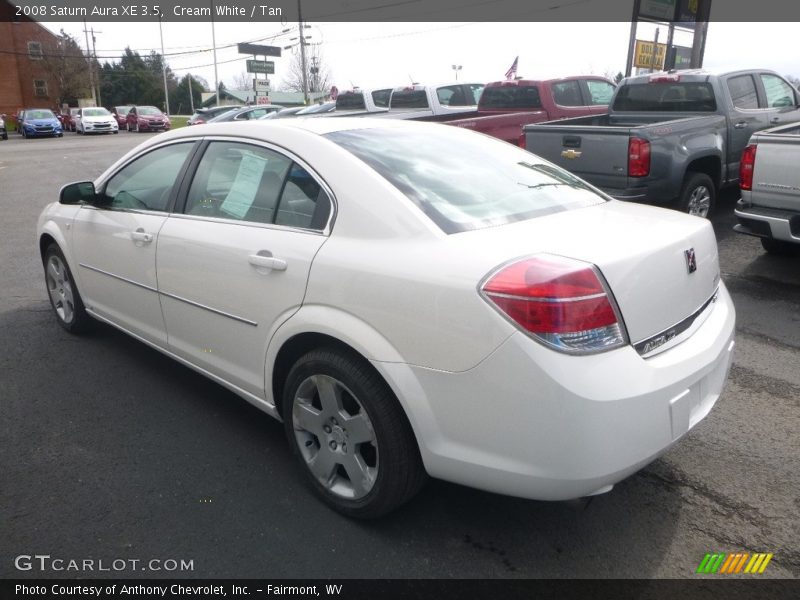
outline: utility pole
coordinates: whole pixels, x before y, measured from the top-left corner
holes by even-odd
[[[303,23],[301,9],[301,0],[297,0],[298,9],[299,39],[301,55],[301,66],[303,78],[303,84],[304,104],[308,105],[308,84],[305,47],[306,46],[305,39],[303,32]]]
[[[189,91],[190,107],[191,113],[194,114],[193,91],[193,85],[192,78],[190,73],[187,74]]]
[[[169,103],[169,97],[167,84],[166,69],[166,63],[164,46],[163,35],[162,20],[160,15],[159,17],[159,28],[161,45],[162,53],[161,57],[162,69],[162,73],[165,96],[165,113],[169,116],[170,112]],[[191,94],[191,88],[190,90],[190,96]]]
[[[213,0],[211,0],[211,14],[212,36],[213,59],[214,65],[215,89],[215,98],[216,100],[215,105],[218,106],[220,105],[219,82],[217,64],[217,60],[215,36],[215,27],[213,15],[214,13],[214,4]]]
[[[88,35],[89,31],[87,27],[86,21],[84,18],[84,30],[86,42],[87,52],[90,61],[89,70],[90,84],[93,103],[97,106],[97,98],[95,94],[95,89],[94,78],[93,74],[94,66],[92,63],[92,57],[91,50],[89,46],[89,39]]]
[[[94,59],[92,65],[92,69],[95,69],[97,65],[96,42],[95,32],[93,28],[91,28],[92,40],[93,55]],[[96,73],[96,82],[97,88],[96,101],[97,105],[102,105],[100,94],[100,75],[99,70]],[[100,30],[96,33],[102,33]]]

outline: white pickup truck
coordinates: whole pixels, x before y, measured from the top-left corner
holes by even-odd
[[[769,253],[782,254],[800,254],[800,151],[800,122],[760,131],[753,135],[743,153],[740,165],[740,179],[741,197],[734,212],[739,222],[734,228],[737,232],[760,237],[763,248]]]

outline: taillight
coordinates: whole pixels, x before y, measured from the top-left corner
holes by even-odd
[[[739,177],[739,183],[740,189],[745,191],[752,190],[754,168],[757,146],[754,144],[749,144],[744,150],[740,160]]]
[[[643,177],[649,175],[650,171],[650,145],[649,141],[640,138],[632,137],[629,141],[628,170],[628,176],[633,177]]]
[[[590,263],[553,255],[539,255],[515,262],[502,268],[488,279],[481,288],[482,295],[519,327],[537,340],[560,351],[572,353],[589,353],[613,349],[625,345],[627,341],[621,318],[598,271]]]
[[[526,135],[524,131],[520,134],[520,135],[518,139],[518,146],[523,149],[526,149]]]

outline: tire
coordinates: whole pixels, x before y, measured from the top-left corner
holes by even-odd
[[[90,329],[93,323],[92,319],[85,310],[83,302],[65,259],[58,245],[54,243],[47,248],[44,257],[45,280],[49,299],[58,323],[66,330],[71,333],[81,333]]]
[[[682,212],[704,218],[708,218],[712,215],[715,204],[716,194],[716,188],[711,178],[704,173],[694,172],[688,172],[685,177],[679,198],[678,207]]]
[[[764,250],[770,254],[782,256],[796,256],[800,255],[800,245],[770,238],[760,238],[761,244]]]
[[[383,516],[408,501],[419,491],[426,477],[414,435],[399,402],[385,382],[366,361],[353,353],[333,348],[320,348],[305,354],[294,364],[287,378],[283,396],[283,412],[285,432],[294,453],[312,488],[330,506],[346,516],[367,519]]]

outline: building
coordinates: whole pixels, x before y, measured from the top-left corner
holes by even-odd
[[[221,91],[219,104],[224,105],[243,105],[249,102],[252,104],[258,103],[252,90],[234,90],[225,88]],[[304,105],[304,96],[302,92],[293,92],[271,91],[269,94],[269,103],[288,107]],[[314,104],[330,99],[330,92],[308,92],[309,104]],[[201,95],[202,101],[202,107],[209,107],[217,104],[215,92],[208,92]]]
[[[47,68],[46,55],[59,45],[59,37],[43,26],[27,17],[15,15],[16,9],[6,0],[0,0],[0,114],[14,115],[18,109],[27,107],[48,108],[56,108],[61,91],[57,80]]]

